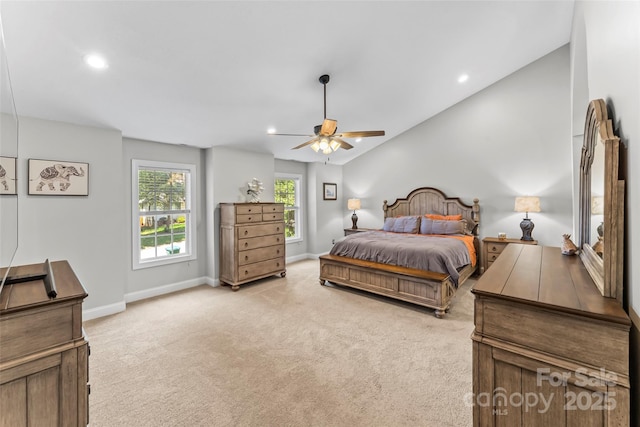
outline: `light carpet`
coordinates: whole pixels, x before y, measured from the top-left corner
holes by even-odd
[[[459,289],[448,314],[442,319],[435,318],[432,310],[350,289],[318,284],[319,261],[307,260],[288,265],[286,278],[273,277],[243,286],[235,293],[228,287],[202,286],[129,304],[125,312],[85,322],[84,326],[91,346],[90,367],[90,423],[92,427],[115,426],[471,426],[473,409],[466,405],[464,395],[472,390],[471,333],[473,329],[473,296],[469,291],[475,280],[470,279]]]

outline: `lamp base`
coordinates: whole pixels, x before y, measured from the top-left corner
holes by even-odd
[[[358,218],[355,212],[355,210],[351,217],[352,221],[352,229],[357,229],[357,222]]]
[[[527,241],[532,241],[534,240],[531,235],[532,232],[534,228],[534,223],[528,218],[524,218],[520,224],[520,228],[522,229],[523,234],[520,240]]]

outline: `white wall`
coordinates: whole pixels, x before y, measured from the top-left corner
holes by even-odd
[[[128,228],[127,239],[123,244],[126,255],[126,262],[124,266],[126,280],[125,291],[127,301],[138,299],[148,296],[152,296],[157,288],[168,287],[175,288],[205,283],[208,260],[206,242],[205,185],[205,171],[204,150],[196,148],[123,138],[123,160],[122,169],[124,185],[123,196]],[[132,242],[131,238],[132,220],[132,159],[195,164],[197,169],[196,184],[196,229],[197,259],[189,261],[136,270],[132,269]]]
[[[206,184],[207,252],[210,260],[207,264],[207,275],[218,280],[219,258],[218,252],[220,219],[219,204],[227,202],[246,202],[246,185],[254,176],[264,184],[265,189],[261,196],[261,201],[274,202],[274,183],[275,175],[274,158],[272,154],[257,153],[232,149],[220,146],[211,148],[206,150]]]
[[[333,241],[343,236],[343,221],[348,212],[343,181],[343,167],[339,165],[334,165],[329,162],[317,162],[308,164],[308,173],[309,177],[307,185],[308,201],[307,209],[309,213],[307,233],[309,239],[308,250],[314,257],[330,251]],[[323,183],[335,183],[337,187],[337,200],[324,200]]]
[[[497,236],[497,232],[506,232],[509,238],[520,238],[522,234],[519,224],[523,215],[513,212],[515,196],[536,195],[540,197],[542,213],[529,214],[535,225],[533,236],[543,245],[559,247],[564,233],[572,233],[572,158],[570,129],[569,48],[564,46],[469,98],[350,162],[343,167],[344,198],[361,197],[363,208],[358,213],[360,227],[380,228],[383,221],[382,201],[387,199],[391,203],[398,197],[404,197],[413,189],[424,186],[440,188],[447,196],[460,198],[469,205],[475,197],[479,198],[481,207],[480,237]],[[344,227],[350,226],[349,215],[342,215]]]
[[[68,260],[89,295],[84,304],[84,309],[119,303],[123,301],[126,279],[124,269],[126,250],[123,244],[128,234],[128,220],[123,203],[125,198],[122,164],[122,139],[120,131],[100,129],[25,117],[20,117],[19,165],[18,174],[19,183],[19,245],[14,265],[41,263],[46,259],[55,260]],[[28,173],[27,166],[29,158],[89,163],[89,196],[27,196]]]

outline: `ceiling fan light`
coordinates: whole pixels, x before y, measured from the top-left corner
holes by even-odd
[[[329,147],[329,143],[327,139],[328,138],[322,138],[319,143],[319,147],[324,151],[325,150]]]
[[[329,144],[331,149],[334,151],[338,151],[336,150],[340,147],[340,143],[335,140],[331,140],[330,144]]]
[[[331,147],[325,147],[327,148],[323,149],[323,154],[331,154],[332,152],[332,151]]]
[[[311,145],[311,147],[315,152],[318,152],[320,148],[320,144],[317,141],[315,142]]]

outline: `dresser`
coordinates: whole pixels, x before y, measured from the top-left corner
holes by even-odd
[[[628,426],[630,412],[629,345],[630,319],[615,299],[602,297],[578,256],[562,256],[560,248],[531,245],[508,244],[492,266],[478,281],[472,289],[475,297],[473,344],[473,394],[465,397],[473,406],[474,426]]]
[[[239,290],[239,285],[276,274],[285,277],[286,273],[285,259],[284,204],[280,203],[220,203],[221,226],[220,235],[220,283],[231,285],[234,291]]]
[[[483,251],[482,262],[483,272],[487,270],[498,257],[510,242],[511,243],[528,244],[537,245],[537,240],[530,241],[526,241],[518,239],[510,239],[506,238],[504,239],[489,237],[487,237],[482,240],[483,244]]]
[[[85,426],[89,423],[88,415],[89,373],[88,364],[89,348],[82,331],[82,303],[87,294],[67,261],[51,262],[57,297],[49,298],[42,279],[33,280],[4,286],[0,295],[0,426]],[[11,276],[43,275],[45,264],[35,264],[11,268]]]

